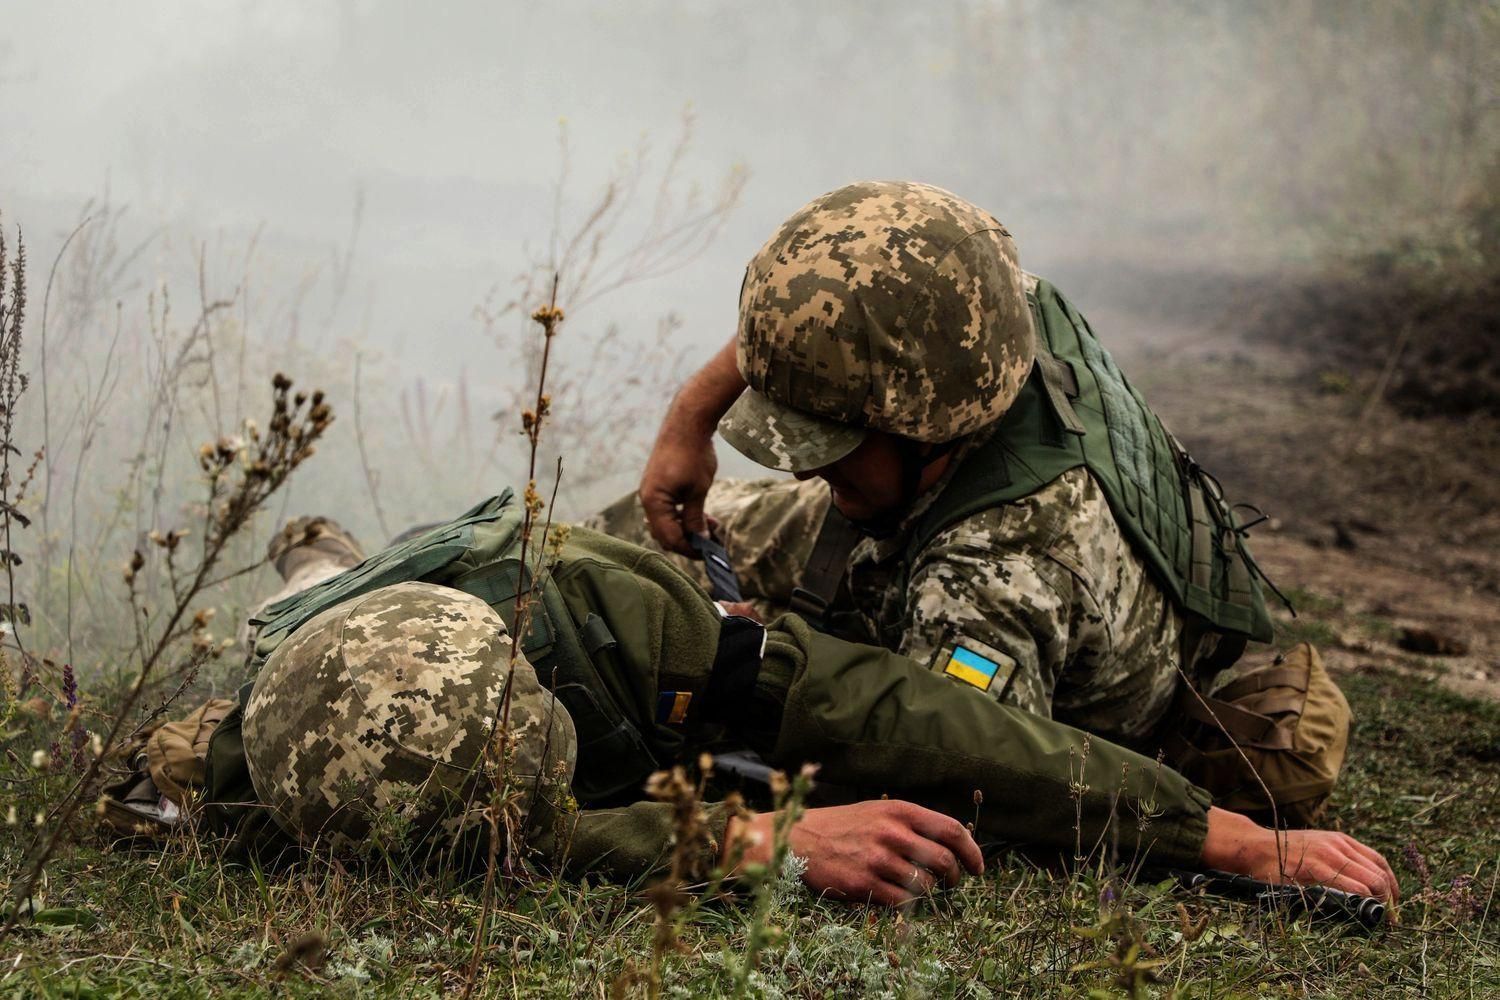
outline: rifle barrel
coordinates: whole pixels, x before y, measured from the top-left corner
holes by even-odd
[[[1198,872],[1176,871],[1172,873],[1180,885],[1188,889],[1201,889],[1217,895],[1260,902],[1280,908],[1304,911],[1314,915],[1338,917],[1355,921],[1370,930],[1376,930],[1386,921],[1386,905],[1380,899],[1320,886],[1275,885],[1245,876],[1216,870]]]

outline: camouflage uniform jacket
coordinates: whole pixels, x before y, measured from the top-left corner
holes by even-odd
[[[847,581],[854,626],[850,636],[900,653],[941,672],[961,645],[998,666],[986,693],[1005,702],[1129,744],[1143,739],[1168,711],[1177,690],[1181,618],[1124,538],[1098,483],[1079,467],[1019,501],[985,510],[947,527],[913,558],[908,558],[909,531],[948,481],[940,481],[892,538],[862,541],[851,556]],[[784,610],[801,575],[829,503],[828,486],[816,480],[723,480],[710,490],[706,510],[716,519],[747,596],[764,615]],[[590,523],[645,545],[649,540],[637,500],[627,496]],[[950,462],[949,477],[969,450],[984,440],[977,436]]]
[[[1071,850],[1078,834],[1096,842],[1110,834],[1121,853],[1166,864],[1196,865],[1206,829],[1208,794],[1162,764],[1015,707],[977,696],[891,651],[819,634],[794,614],[770,621],[754,695],[724,720],[728,731],[708,746],[691,736],[676,754],[690,761],[701,751],[739,745],[755,750],[774,766],[791,770],[808,761],[820,765],[820,778],[870,797],[882,794],[923,804],[963,819],[973,815],[976,790],[988,805],[979,812],[975,835],[986,841]],[[584,809],[563,845],[539,843],[544,852],[565,853],[571,871],[633,876],[652,869],[665,858],[672,836],[670,803],[640,802],[619,807]],[[574,532],[574,544],[633,572],[651,601],[671,601],[680,613],[703,607],[701,595],[665,558],[591,533]],[[677,677],[694,671],[679,648],[671,663],[658,663],[650,685],[660,690],[668,672]],[[720,838],[728,815],[719,805],[710,809],[709,832]],[[608,682],[626,689],[643,677]],[[1076,786],[1077,769],[1095,777]],[[713,651],[704,649],[700,660],[705,670]],[[649,733],[651,719],[637,721]]]

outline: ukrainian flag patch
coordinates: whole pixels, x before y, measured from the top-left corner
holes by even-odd
[[[990,688],[1000,670],[1000,664],[993,660],[963,645],[959,644],[954,646],[944,670],[945,674],[986,691]]]
[[[656,721],[661,724],[677,725],[683,723],[686,719],[693,695],[691,691],[661,691],[658,697]]]

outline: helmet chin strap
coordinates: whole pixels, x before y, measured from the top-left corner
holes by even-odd
[[[901,437],[898,441],[901,467],[900,499],[889,511],[874,518],[851,522],[860,533],[875,540],[889,538],[899,530],[920,495],[922,476],[931,464],[956,449],[962,438],[936,444]]]

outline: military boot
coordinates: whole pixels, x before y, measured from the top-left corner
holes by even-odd
[[[268,545],[267,557],[284,581],[289,581],[311,562],[332,562],[343,567],[352,566],[364,560],[365,554],[353,536],[332,519],[321,516],[294,518],[286,523]]]

